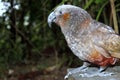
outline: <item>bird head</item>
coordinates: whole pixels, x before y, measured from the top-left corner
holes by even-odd
[[[83,9],[79,7],[71,5],[61,5],[57,7],[57,9],[56,7],[54,11],[49,14],[48,19],[48,23],[51,28],[51,23],[55,22],[53,23],[55,23],[63,29],[68,29],[66,30],[70,29],[74,29],[81,25],[83,25],[81,24],[85,22],[84,21],[92,19],[91,18],[91,16]]]

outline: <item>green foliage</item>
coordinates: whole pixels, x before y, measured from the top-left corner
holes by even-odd
[[[89,0],[84,7],[84,9],[86,9],[92,4],[94,0]]]
[[[93,1],[97,4],[102,4],[108,0],[95,0]]]
[[[97,22],[102,12],[104,7],[108,4],[108,1],[104,2],[106,3],[102,3],[104,4],[102,6],[99,10],[96,18]],[[101,2],[100,1],[100,3],[101,3]]]

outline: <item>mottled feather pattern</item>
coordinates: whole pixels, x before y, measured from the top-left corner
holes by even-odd
[[[62,6],[58,6],[53,12],[56,19],[53,21],[60,26],[61,30],[64,35],[69,47],[77,57],[84,61],[90,62],[96,64],[100,66],[106,66],[115,64],[117,58],[120,58],[120,36],[116,34],[114,30],[111,27],[104,24],[93,19],[92,18],[85,10],[79,7],[70,5],[60,5]]]

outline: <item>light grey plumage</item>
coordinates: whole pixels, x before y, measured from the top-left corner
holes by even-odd
[[[51,22],[54,22],[60,26],[62,33],[63,33],[68,44],[68,45],[75,55],[85,62],[89,63],[93,63],[98,65],[102,67],[106,67],[106,66],[115,64],[116,61],[119,57],[120,59],[120,36],[117,34],[115,32],[112,28],[102,23],[96,21],[84,10],[82,8],[71,5],[62,5],[60,6],[59,6],[49,15],[48,19],[48,23],[51,24]]]

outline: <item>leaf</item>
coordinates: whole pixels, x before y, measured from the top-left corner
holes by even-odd
[[[92,4],[94,0],[89,0],[89,1],[84,7],[84,9],[86,9]]]
[[[105,0],[95,0],[96,5],[97,4],[101,4],[105,2]]]

